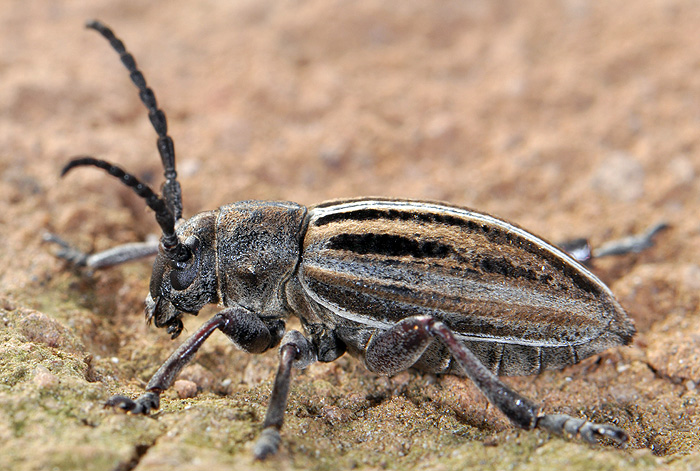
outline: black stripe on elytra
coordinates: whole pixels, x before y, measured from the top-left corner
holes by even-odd
[[[526,280],[537,283],[549,284],[552,280],[551,274],[541,274],[534,270],[513,264],[506,257],[483,257],[474,263],[475,267],[484,273],[495,274],[508,278]]]
[[[354,234],[344,233],[332,237],[329,241],[327,247],[336,250],[345,250],[360,254],[369,254],[389,256],[411,256],[415,258],[424,258],[431,257],[444,258],[454,251],[450,246],[434,241],[418,241],[398,235],[367,233],[363,234]]]
[[[360,221],[366,221],[383,219],[388,220],[413,221],[431,223],[438,223],[465,227],[465,225],[471,229],[476,229],[480,225],[472,221],[465,221],[461,218],[445,214],[439,214],[424,212],[407,211],[394,209],[377,209],[366,208],[345,212],[337,212],[326,215],[319,218],[314,221],[314,226],[321,226],[335,222],[347,220]],[[473,224],[473,228],[469,224]]]
[[[336,250],[345,250],[363,255],[367,254],[398,257],[403,256],[411,256],[416,259],[429,258],[445,258],[452,255],[458,258],[464,267],[463,275],[494,274],[513,279],[525,279],[532,282],[548,282],[549,275],[540,275],[536,271],[516,265],[503,257],[481,257],[476,260],[467,260],[457,254],[453,247],[434,241],[419,241],[396,235],[371,233],[365,234],[353,234],[343,233],[329,239],[328,248]],[[470,264],[473,268],[466,266]]]
[[[586,292],[596,295],[600,294],[600,287],[586,276],[582,274],[576,266],[565,262],[560,257],[511,231],[504,231],[495,226],[456,216],[422,211],[409,211],[394,209],[365,208],[344,212],[337,212],[325,215],[315,220],[313,224],[318,227],[335,222],[384,220],[397,221],[412,221],[430,224],[440,224],[462,228],[472,233],[482,234],[488,241],[494,244],[515,247],[547,260],[554,268],[562,272],[571,279],[574,284]],[[405,239],[416,244],[420,244],[412,239]],[[416,249],[414,253],[421,253],[420,249]],[[368,234],[368,236],[377,236],[377,234]],[[445,246],[449,250],[453,250],[449,247]]]

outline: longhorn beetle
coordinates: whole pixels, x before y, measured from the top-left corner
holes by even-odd
[[[353,199],[327,202],[308,207],[289,202],[241,201],[183,219],[181,192],[175,168],[175,153],[164,115],[131,54],[109,28],[94,20],[86,25],[100,33],[119,54],[139,92],[155,131],[166,178],[161,197],[132,175],[105,161],[87,157],[75,158],[64,167],[62,175],[79,166],[98,166],[134,190],[154,212],[163,235],[157,244],[130,245],[87,256],[52,235],[47,238],[64,246],[58,255],[77,264],[97,268],[157,252],[146,303],[146,318],[175,338],[183,331],[182,313],[197,314],[206,304],[217,303],[223,308],[185,341],[154,374],[143,395],[134,400],[117,394],[106,403],[136,414],[146,414],[159,408],[159,398],[210,335],[219,328],[238,348],[250,353],[262,353],[279,345],[280,360],[260,438],[254,447],[255,458],[263,459],[278,450],[292,367],[303,369],[315,361],[330,362],[347,352],[360,359],[370,371],[389,376],[409,368],[468,377],[507,418],[522,429],[540,429],[593,442],[602,437],[624,444],[629,436],[619,428],[558,414],[544,414],[538,405],[505,385],[497,375],[529,375],[574,364],[611,347],[630,344],[636,328],[607,286],[567,253],[517,226],[482,213],[442,203],[391,199]],[[612,245],[596,254],[637,251],[649,246],[660,225],[641,235]],[[304,332],[284,330],[287,317],[298,316]]]

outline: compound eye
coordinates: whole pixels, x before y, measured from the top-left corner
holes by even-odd
[[[171,271],[170,276],[171,285],[174,290],[180,291],[185,289],[189,287],[195,279],[197,272],[190,267],[190,269],[180,270],[175,270]]]
[[[186,289],[191,285],[197,276],[199,271],[200,253],[200,244],[199,239],[194,236],[189,236],[184,245],[188,247],[192,255],[186,262],[173,262],[170,274],[170,281],[173,289],[179,291]]]

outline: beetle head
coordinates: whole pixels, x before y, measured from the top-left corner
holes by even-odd
[[[176,232],[173,210],[166,200],[154,193],[150,188],[135,177],[109,162],[89,157],[82,157],[71,161],[63,168],[62,175],[79,166],[95,166],[104,170],[131,188],[146,201],[147,205],[155,212],[156,219],[163,232],[154,266],[150,287],[150,293],[146,301],[146,313],[149,323],[152,319],[157,327],[165,327],[174,339],[182,330],[181,313],[185,312],[195,314],[206,304],[217,300],[216,276],[214,246],[216,212],[202,213],[180,224]]]
[[[183,312],[196,315],[206,304],[218,302],[214,246],[215,211],[198,214],[179,226],[177,232],[182,244],[191,255],[186,261],[175,260],[162,244],[154,263],[150,284],[150,292],[146,299],[146,317],[149,324],[152,320],[157,327],[164,328],[174,338],[178,336],[183,328],[181,317]]]

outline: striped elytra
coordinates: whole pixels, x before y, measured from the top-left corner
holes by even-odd
[[[408,316],[427,315],[443,321],[491,371],[503,375],[522,375],[567,366],[613,346],[628,344],[635,331],[632,323],[607,287],[584,267],[553,245],[512,224],[485,214],[441,203],[380,199],[360,199],[326,203],[310,208],[308,227],[304,238],[299,278],[308,296],[334,314],[326,322],[341,326],[354,325],[384,330]],[[362,352],[363,344],[351,349]]]

